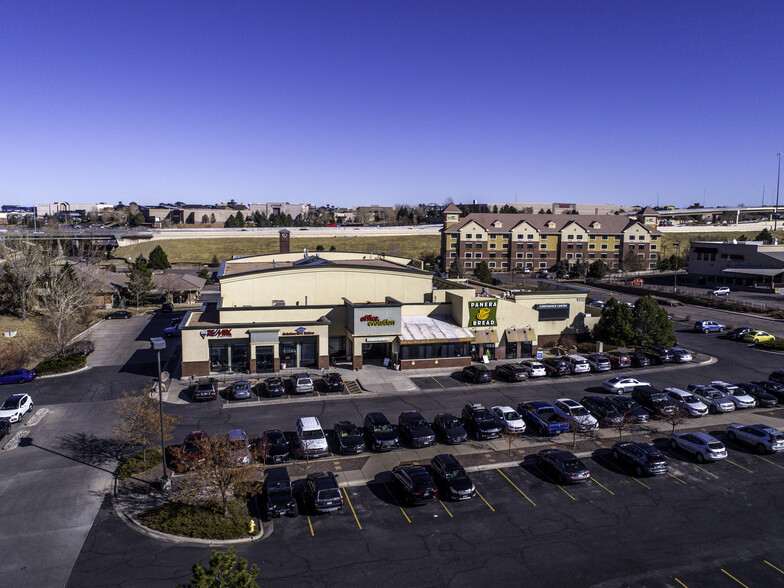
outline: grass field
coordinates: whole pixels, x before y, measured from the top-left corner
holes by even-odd
[[[753,231],[709,232],[711,231],[687,233],[664,233],[662,239],[662,254],[666,246],[668,256],[677,253],[676,242],[680,242],[681,255],[688,251],[688,244],[692,241],[730,241],[737,238],[742,235],[746,236],[747,240],[753,240],[759,231]],[[773,236],[778,238],[779,242],[784,242],[784,231],[776,231]]]
[[[238,238],[208,238],[150,241],[120,248],[115,251],[114,256],[118,258],[134,259],[142,253],[147,258],[151,250],[159,243],[165,251],[171,264],[207,264],[216,256],[220,260],[241,256],[275,253],[279,251],[279,239],[243,237]],[[315,252],[318,245],[322,245],[327,251],[333,244],[338,251],[376,252],[420,259],[422,251],[440,251],[440,235],[417,235],[402,237],[347,237],[291,238],[291,252],[300,252],[306,249],[311,252]]]

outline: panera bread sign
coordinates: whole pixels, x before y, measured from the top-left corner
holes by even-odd
[[[486,326],[488,327],[497,326],[496,314],[498,302],[497,300],[492,300],[488,301],[469,301],[469,327],[481,327]]]

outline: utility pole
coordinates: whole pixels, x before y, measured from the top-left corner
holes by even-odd
[[[776,197],[776,201],[773,218],[774,220],[774,233],[777,227],[778,214],[779,198],[780,176],[780,169],[781,157],[782,153],[777,153],[778,163],[777,184]]]

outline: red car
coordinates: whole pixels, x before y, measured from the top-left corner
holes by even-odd
[[[203,451],[204,444],[209,443],[209,438],[205,432],[201,431],[192,431],[187,434],[182,446],[182,453],[180,461],[184,466],[191,467],[195,466],[204,462],[206,458]]]
[[[635,279],[631,280],[631,284],[634,285],[642,285],[645,283],[643,278],[637,278]]]

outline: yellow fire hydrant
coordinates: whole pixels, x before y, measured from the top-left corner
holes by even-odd
[[[255,520],[251,519],[248,524],[248,528],[249,532],[250,535],[254,535],[256,530],[256,525]]]

